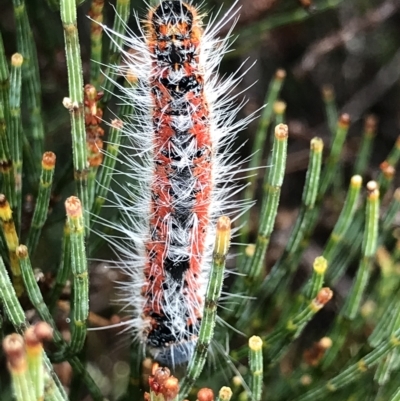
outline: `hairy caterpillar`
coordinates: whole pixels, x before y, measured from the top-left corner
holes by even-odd
[[[164,0],[157,6],[150,9],[142,31],[137,36],[131,32],[124,40],[128,50],[123,51],[127,72],[137,76],[137,84],[133,87],[120,86],[123,101],[134,105],[135,112],[124,125],[123,130],[129,141],[128,150],[123,157],[128,167],[126,174],[136,179],[140,190],[125,188],[123,195],[116,194],[116,204],[123,214],[123,221],[114,227],[123,235],[123,243],[112,240],[130,280],[122,284],[124,310],[128,309],[133,316],[128,325],[159,363],[171,366],[188,361],[195,346],[203,311],[205,290],[212,257],[216,218],[222,215],[238,215],[249,203],[234,201],[231,197],[241,189],[235,178],[241,163],[234,159],[232,141],[237,132],[244,128],[254,116],[235,122],[236,117],[243,104],[235,105],[232,92],[241,80],[241,75],[235,74],[222,81],[216,73],[222,57],[229,47],[229,35],[222,39],[217,36],[219,29],[236,18],[237,11],[230,10],[218,23],[215,19],[206,27],[202,27],[202,16],[194,5],[176,0]],[[113,32],[104,27],[112,37]]]

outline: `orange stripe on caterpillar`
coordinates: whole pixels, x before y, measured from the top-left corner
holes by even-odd
[[[203,300],[200,291],[202,284],[199,278],[202,268],[207,231],[210,224],[210,212],[212,185],[212,145],[208,106],[204,92],[203,68],[199,62],[202,28],[197,12],[192,6],[178,1],[165,1],[149,13],[148,34],[150,51],[154,55],[150,83],[152,93],[154,172],[151,188],[152,197],[150,219],[151,239],[146,243],[147,259],[144,272],[148,282],[142,291],[146,301],[143,314],[151,322],[146,339],[155,349],[167,349],[176,343],[184,343],[196,339],[203,310]],[[162,351],[158,358],[167,359]],[[183,358],[176,356],[179,361]]]

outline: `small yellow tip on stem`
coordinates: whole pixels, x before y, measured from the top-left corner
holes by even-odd
[[[27,258],[29,254],[28,252],[28,248],[24,245],[19,245],[16,249],[16,254],[19,259],[23,259]]]
[[[362,184],[362,177],[359,175],[355,175],[351,177],[351,186],[356,188],[360,188]]]
[[[320,256],[314,259],[313,267],[314,271],[318,274],[323,274],[326,272],[328,265],[328,261],[322,256]]]
[[[219,397],[221,401],[229,401],[231,398],[233,394],[233,393],[230,387],[227,387],[225,386],[221,388],[219,392]]]
[[[375,181],[369,181],[366,186],[367,190],[367,195],[368,199],[372,201],[375,200],[379,199],[379,195],[380,195],[377,182]]]
[[[311,150],[312,150],[317,153],[321,153],[323,150],[324,144],[322,139],[318,137],[315,137],[311,140],[310,145]]]
[[[286,140],[288,137],[288,126],[285,124],[278,124],[275,128],[275,138],[278,140]]]
[[[255,244],[249,244],[245,249],[245,253],[246,257],[250,257],[249,258],[254,256],[255,250]]]
[[[329,337],[325,336],[320,339],[319,344],[322,348],[326,350],[327,349],[331,348],[333,343],[332,339]]]
[[[230,243],[231,229],[231,223],[229,217],[225,216],[222,216],[218,219],[216,231],[216,235],[214,251],[215,254],[223,256],[227,254],[229,247]]]
[[[279,100],[274,102],[273,109],[274,113],[280,115],[284,113],[286,109],[287,105],[286,102],[282,101],[283,100]]]
[[[252,336],[249,340],[249,342],[248,342],[250,350],[254,351],[256,352],[261,350],[263,345],[263,343],[262,339],[258,336]]]
[[[0,219],[4,221],[6,221],[11,220],[12,216],[12,211],[10,206],[4,194],[0,194]]]
[[[11,63],[13,67],[21,67],[21,66],[23,62],[23,57],[20,53],[16,53],[12,55],[11,59]]]

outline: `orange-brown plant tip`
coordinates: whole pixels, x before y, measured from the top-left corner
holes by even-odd
[[[395,168],[386,161],[385,161],[380,164],[380,168],[384,176],[388,179],[392,179],[394,176],[396,171]]]
[[[222,216],[218,219],[217,224],[217,230],[220,231],[229,231],[231,228],[231,222],[229,217],[227,216]]]
[[[52,152],[46,152],[43,154],[42,161],[42,167],[45,169],[50,169],[54,168],[56,160],[56,155]]]
[[[82,217],[82,207],[79,198],[75,197],[76,196],[72,196],[68,198],[67,198],[65,202],[65,206],[67,215],[72,218]]]
[[[377,128],[378,119],[377,118],[375,115],[368,115],[365,119],[364,128],[365,132],[370,134],[375,132]]]
[[[53,328],[46,322],[40,321],[42,322],[38,322],[34,327],[33,325],[34,331],[37,337],[41,342],[46,341],[50,341],[53,337]]]
[[[23,259],[27,258],[28,256],[28,248],[24,245],[19,245],[16,250],[16,254],[18,258]]]
[[[324,98],[327,101],[332,101],[335,95],[333,87],[330,85],[324,85],[322,88],[322,94]]]
[[[163,385],[163,389],[162,394],[163,394],[166,401],[172,400],[178,395],[179,391],[179,383],[178,379],[173,376],[172,376],[167,379],[166,380]]]
[[[28,327],[24,334],[25,343],[27,348],[32,348],[36,347],[41,344],[41,343],[37,336],[35,332],[34,326]]]
[[[154,378],[154,380],[156,380],[158,384],[162,385],[167,379],[171,377],[170,371],[168,368],[164,367],[157,367],[154,372],[153,374]]]
[[[327,287],[323,287],[318,293],[316,299],[317,303],[321,305],[324,305],[330,301],[333,295],[333,291],[329,288]]]
[[[4,352],[7,356],[12,355],[10,356],[15,355],[20,353],[23,352],[24,348],[24,340],[23,338],[20,334],[14,333],[5,337],[3,341],[3,348]]]
[[[278,69],[275,74],[275,78],[279,80],[281,80],[285,79],[286,75],[286,71],[283,69]]]
[[[276,139],[280,140],[284,140],[287,139],[288,135],[288,126],[285,124],[278,124],[275,128],[275,135]]]
[[[214,395],[213,391],[209,388],[202,388],[198,391],[197,396],[197,400],[200,401],[213,401],[214,399]]]
[[[0,194],[0,207],[4,207],[6,204],[7,200],[5,195],[4,194]]]
[[[397,188],[395,191],[393,196],[396,201],[399,202],[400,200],[400,188]]]
[[[96,89],[93,85],[89,84],[86,84],[84,88],[85,93],[87,97],[91,99],[95,99],[96,95]]]
[[[123,122],[119,119],[115,119],[111,121],[111,124],[112,128],[117,129],[122,129],[123,127]]]
[[[344,113],[340,116],[339,120],[339,124],[341,127],[342,128],[347,128],[350,124],[350,115],[346,113]]]

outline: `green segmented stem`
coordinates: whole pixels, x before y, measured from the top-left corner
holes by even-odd
[[[270,239],[271,234],[273,230],[278,207],[279,203],[281,187],[283,182],[285,170],[287,153],[288,132],[288,128],[284,123],[276,126],[272,153],[271,168],[268,175],[264,183],[264,192],[263,203],[261,213],[261,219],[259,227],[258,234],[253,256],[248,259],[248,264],[244,266],[244,272],[247,276],[245,280],[247,287],[251,287],[256,280],[258,280],[261,272],[265,255]]]
[[[276,290],[278,285],[285,276],[290,279],[288,272],[292,273],[297,266],[296,259],[307,228],[313,213],[314,206],[317,196],[321,171],[322,156],[323,150],[323,141],[319,138],[312,138],[310,146],[310,158],[302,198],[302,204],[300,212],[282,255],[272,268],[270,273],[264,281],[262,287],[262,292],[264,298]]]
[[[387,157],[384,162],[380,164],[381,171],[379,175],[377,180],[380,190],[381,198],[384,197],[394,177],[395,171],[396,166],[400,159],[400,135],[396,141],[392,149]]]
[[[400,210],[400,188],[397,188],[394,192],[392,199],[384,216],[382,220],[382,231],[383,233],[387,233],[391,228],[394,220]]]
[[[278,126],[278,124],[282,124],[286,121],[285,120],[286,103],[280,100],[274,101],[273,108],[275,116],[275,122]]]
[[[26,244],[31,255],[34,254],[41,232],[47,218],[49,204],[54,173],[56,158],[55,154],[52,152],[45,152],[42,159],[42,170],[41,175],[38,195],[32,221]]]
[[[49,308],[52,312],[55,307],[61,293],[71,273],[71,246],[69,225],[66,223],[64,226],[64,230],[62,244],[61,261],[57,272],[56,281],[50,297]]]
[[[353,172],[354,174],[363,175],[366,171],[367,166],[369,162],[372,150],[374,139],[376,135],[377,127],[377,120],[375,116],[370,115],[365,118],[362,140],[359,150],[358,150]]]
[[[374,379],[380,386],[384,386],[389,380],[392,372],[398,365],[399,350],[400,349],[396,348],[389,352],[389,353],[386,357],[381,359],[378,364],[377,369],[375,373]]]
[[[6,127],[8,128],[10,124],[9,95],[10,82],[9,81],[9,70],[7,60],[5,53],[2,36],[0,33],[0,102],[4,110],[4,116],[6,123]]]
[[[21,334],[25,331],[28,326],[24,312],[20,304],[7,272],[2,258],[0,256],[0,301],[2,301],[7,315],[15,330]],[[43,358],[46,369],[49,375],[45,387],[54,388],[54,401],[67,401],[68,399],[64,390],[56,374],[54,373],[52,364],[44,352]]]
[[[395,325],[397,319],[400,314],[400,304],[399,293],[400,291],[396,291],[396,293],[392,294],[392,298],[385,309],[382,315],[370,336],[369,335],[368,342],[371,347],[377,347],[386,337],[388,332],[392,333],[397,327]]]
[[[368,282],[377,247],[378,239],[379,207],[379,191],[376,182],[371,181],[367,184],[368,196],[367,194],[366,216],[366,220],[362,248],[362,256],[355,280],[343,308],[343,315],[352,321],[356,317],[363,294],[366,286]]]
[[[102,82],[102,76],[100,72],[101,67],[102,53],[102,36],[103,30],[101,24],[103,21],[103,14],[104,0],[92,0],[91,8],[88,15],[92,18],[91,25],[91,60],[90,79],[90,83],[95,86],[98,91]]]
[[[13,284],[18,297],[22,295],[24,291],[22,280],[20,267],[16,255],[16,249],[18,245],[19,241],[15,226],[14,221],[12,217],[12,211],[8,202],[6,198],[3,194],[0,194],[0,221],[8,251],[10,262],[10,266],[13,280]]]
[[[89,311],[88,274],[84,235],[85,228],[84,227],[83,213],[81,203],[79,199],[75,197],[69,197],[65,203],[67,218],[70,232],[71,250],[71,266],[73,277],[73,287],[74,301],[73,316],[71,320],[71,329],[72,335],[70,348],[72,353],[79,353],[83,347],[85,341],[87,329],[86,323]]]
[[[112,174],[115,169],[115,166],[117,162],[121,140],[121,133],[123,129],[123,121],[116,119],[111,122],[111,128],[107,148],[99,174],[98,180],[97,191],[92,208],[92,216],[98,216],[105,201],[111,185]],[[131,105],[124,104],[121,108],[119,115],[124,116],[128,116],[133,113],[133,109]]]
[[[357,209],[358,202],[360,191],[362,184],[362,177],[358,175],[354,175],[351,179],[345,202],[341,212],[332,232],[324,249],[323,255],[328,261],[331,266],[327,273],[327,280],[331,283],[336,283],[341,276],[341,272],[342,272],[340,264],[331,264],[335,257],[341,249],[341,245],[346,235],[348,229],[354,221],[354,216]]]
[[[228,251],[230,242],[231,228],[230,218],[223,216],[218,219],[216,233],[212,265],[206,292],[204,310],[200,328],[199,335],[193,355],[189,363],[185,376],[180,384],[179,400],[183,400],[187,395],[195,382],[200,375],[204,366],[209,345],[213,337],[215,322],[217,314],[217,303],[221,293],[224,276],[225,265],[225,261]]]
[[[378,232],[379,206],[379,191],[376,182],[370,181],[367,185],[368,193],[366,211],[365,210],[366,218],[362,247],[362,254],[357,273],[350,291],[329,336],[333,340],[333,345],[326,353],[323,358],[322,368],[325,369],[331,365],[337,354],[344,344],[347,334],[351,326],[351,322],[357,315],[359,307],[364,291],[369,279],[371,269],[377,246]]]
[[[10,203],[11,207],[15,206],[15,191],[14,174],[11,153],[9,147],[9,143],[7,135],[7,125],[5,117],[3,104],[0,101],[0,171],[3,179],[2,186],[2,191],[6,196]]]
[[[304,304],[296,313],[292,315],[280,326],[265,337],[264,342],[266,350],[264,356],[266,361],[271,368],[284,354],[294,339],[298,337],[301,333],[306,324],[310,321],[313,316],[329,302],[333,295],[333,293],[329,288],[325,287],[324,288],[320,288],[315,298]]]
[[[315,298],[322,287],[324,282],[325,274],[328,268],[328,261],[322,256],[318,256],[320,257],[315,258],[313,265],[313,270],[312,275],[310,279],[304,287],[302,292],[307,300],[311,300]]]
[[[26,357],[24,338],[19,334],[14,333],[4,338],[3,346],[4,352],[7,358],[7,366],[10,373],[15,397],[17,401],[36,401],[35,392],[32,383],[27,361],[27,355]]]
[[[19,302],[12,284],[9,277],[2,258],[0,256],[0,298],[4,306],[7,315],[12,324],[18,333],[22,334],[27,327],[27,323],[25,319],[25,314]]]
[[[334,88],[329,85],[325,85],[322,89],[322,95],[325,107],[325,111],[329,128],[332,134],[335,135],[337,125],[338,117],[338,113],[336,105]]]
[[[74,176],[77,187],[78,196],[81,200],[83,209],[86,229],[86,236],[89,236],[89,202],[87,186],[87,173],[88,175],[86,137],[84,119],[83,92],[83,82],[82,69],[79,40],[77,25],[76,5],[75,0],[61,0],[60,4],[61,18],[63,24],[65,41],[66,55],[66,59],[68,71],[69,97],[64,99],[64,106],[69,110],[71,118],[73,151]]]
[[[104,77],[109,77],[113,67],[119,65],[121,58],[121,50],[123,46],[123,37],[126,31],[127,25],[126,25],[130,15],[130,0],[116,0],[116,16],[114,20],[112,31],[116,33],[110,42],[108,55],[108,59],[105,63],[106,66],[103,72]],[[114,81],[107,78],[104,83],[103,87],[104,91],[104,95],[99,103],[101,108],[104,108],[112,96],[114,85]],[[125,115],[124,113],[119,115]]]
[[[326,383],[318,386],[295,400],[296,401],[314,401],[318,399],[322,399],[330,395],[334,392],[353,382],[367,371],[374,366],[393,349],[400,346],[400,329],[397,329],[394,335],[371,352],[358,361],[342,371],[342,372]]]
[[[400,401],[400,387],[398,387],[398,388],[392,395],[389,400],[390,401]]]
[[[28,327],[24,334],[25,346],[29,372],[35,395],[35,401],[40,401],[44,400],[45,386],[45,371],[43,361],[43,341],[52,339],[53,335],[51,327],[46,322],[40,322],[34,326]]]
[[[18,52],[24,57],[24,63],[22,67],[22,73],[23,83],[26,94],[26,99],[28,107],[29,129],[27,132],[30,132],[33,139],[33,151],[37,166],[43,153],[44,135],[44,130],[42,118],[41,103],[41,88],[37,54],[32,32],[29,22],[24,0],[13,0],[14,12],[16,22],[17,38],[17,46]]]
[[[53,339],[58,348],[57,357],[61,360],[67,359],[73,368],[75,373],[81,377],[83,381],[87,386],[94,400],[99,401],[103,401],[103,397],[99,389],[80,361],[76,356],[70,355],[75,353],[75,349],[71,345],[70,349],[58,329],[56,324],[45,302],[44,301],[35,277],[33,271],[29,257],[28,249],[25,245],[20,245],[17,252],[20,262],[24,281],[30,301],[37,311],[41,319],[49,324],[53,330]]]
[[[350,123],[350,118],[348,114],[342,114],[339,119],[336,125],[335,133],[333,141],[331,146],[331,150],[321,176],[320,186],[318,196],[318,200],[322,199],[333,180],[337,171],[343,146],[347,135]]]
[[[63,340],[61,334],[57,330],[57,326],[50,312],[49,311],[38,286],[29,257],[28,248],[24,245],[19,245],[16,252],[18,258],[21,266],[22,275],[27,293],[32,304],[37,311],[41,319],[46,322],[55,330],[53,335],[55,343],[59,346],[63,344]]]
[[[261,115],[255,136],[251,154],[252,154],[249,164],[249,170],[257,169],[260,165],[263,154],[263,151],[267,143],[267,135],[272,120],[273,110],[273,106],[279,95],[286,76],[286,70],[278,69],[275,74],[274,78],[271,80],[264,102],[265,106]],[[241,218],[241,223],[244,224],[240,233],[240,240],[243,244],[247,243],[249,230],[248,223],[250,211],[246,211]],[[245,190],[244,199],[253,199],[256,187],[255,182],[257,178],[257,174],[247,177],[248,185]]]
[[[15,218],[17,229],[20,227],[21,217],[22,195],[22,146],[23,142],[22,137],[21,110],[21,67],[23,63],[23,57],[18,52],[12,56],[11,64],[10,87],[10,97],[9,101],[10,107],[10,128],[9,133],[11,154],[13,162],[15,186],[15,192],[16,204],[14,208],[15,212]]]
[[[257,336],[252,336],[249,340],[248,344],[249,348],[249,366],[251,374],[251,386],[252,400],[257,401],[261,400],[262,396],[263,378],[263,353],[262,349],[263,345],[263,342],[261,338]]]
[[[399,136],[396,141],[394,146],[386,159],[387,164],[394,166],[396,166],[400,159],[400,136]]]

